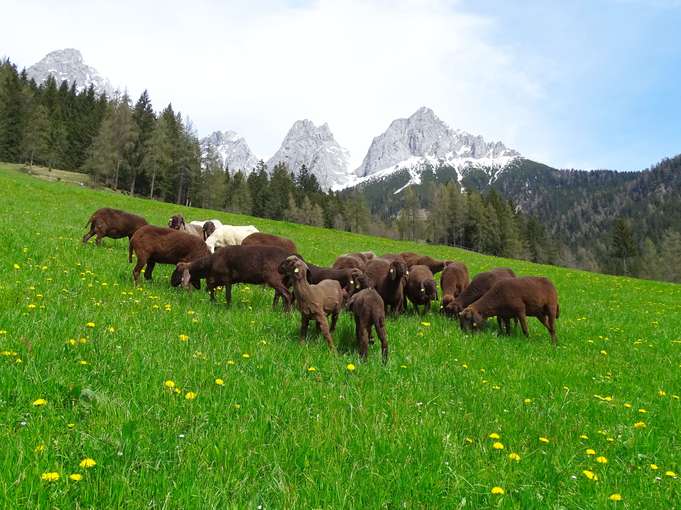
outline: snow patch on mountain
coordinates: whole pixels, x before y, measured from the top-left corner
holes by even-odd
[[[316,177],[324,190],[338,186],[342,186],[352,178],[349,169],[350,155],[346,148],[341,147],[335,139],[327,123],[317,126],[311,121],[306,119],[296,121],[288,132],[279,149],[266,164],[271,172],[275,165],[281,162],[286,164],[289,170],[295,174],[299,172],[302,165],[306,166]]]
[[[246,174],[251,173],[258,163],[258,159],[253,153],[244,138],[233,131],[228,131],[221,132],[216,131],[206,137],[202,138],[200,142],[202,153],[204,159],[214,155],[219,159],[223,168],[227,168],[232,174],[240,170]]]
[[[27,75],[39,84],[43,83],[51,74],[59,85],[65,80],[70,83],[75,83],[78,91],[86,90],[91,84],[98,93],[104,93],[111,97],[115,92],[109,80],[103,76],[94,68],[86,64],[79,50],[70,48],[50,52],[44,58],[27,69]]]

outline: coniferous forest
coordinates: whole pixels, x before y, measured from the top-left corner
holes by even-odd
[[[0,63],[0,161],[77,171],[89,174],[96,185],[131,194],[179,204],[236,212],[255,216],[357,232],[457,246],[488,254],[641,277],[681,281],[681,271],[673,261],[681,260],[681,236],[678,229],[668,228],[653,236],[635,230],[641,222],[631,222],[625,215],[601,228],[593,249],[584,235],[577,241],[567,232],[555,231],[556,220],[548,224],[520,211],[507,194],[491,188],[468,186],[463,190],[455,180],[442,181],[432,180],[419,187],[406,187],[397,205],[385,205],[381,186],[337,192],[322,191],[316,176],[306,168],[292,169],[281,163],[270,169],[261,161],[251,173],[224,167],[218,154],[202,151],[193,124],[170,104],[157,110],[146,90],[135,101],[124,92],[110,97],[98,95],[92,87],[79,91],[74,84],[56,82],[52,77],[38,85],[8,60]],[[589,218],[581,215],[579,232],[589,232]],[[551,216],[542,214],[543,221]]]

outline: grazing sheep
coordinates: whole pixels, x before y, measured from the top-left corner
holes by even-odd
[[[298,253],[297,247],[292,240],[282,237],[265,233],[255,232],[244,238],[241,244],[242,246],[255,245],[260,245],[277,246],[283,249],[288,250],[290,254]]]
[[[424,314],[430,311],[431,302],[437,300],[437,287],[432,273],[427,265],[413,265],[409,270],[409,275],[407,279],[405,290],[406,296],[413,305],[415,310],[419,312],[418,305],[424,305]]]
[[[446,315],[457,316],[466,307],[481,297],[500,279],[515,277],[515,273],[511,269],[505,268],[496,268],[486,272],[477,274],[466,288],[454,299],[444,306],[443,311]]]
[[[437,274],[438,272],[442,271],[449,261],[436,260],[429,256],[424,256],[411,252],[404,252],[399,254],[405,261],[409,269],[415,265],[427,265],[433,274]]]
[[[205,256],[209,254],[208,248],[203,240],[187,233],[167,228],[146,225],[137,230],[130,240],[129,249],[129,262],[132,262],[132,254],[134,250],[138,261],[133,270],[134,283],[138,284],[141,270],[146,264],[145,275],[146,280],[152,280],[152,273],[156,263],[167,264],[176,264],[180,262],[189,262]]]
[[[216,228],[214,232],[208,236],[205,242],[208,246],[211,253],[215,252],[216,248],[227,246],[233,246],[240,245],[245,238],[251,234],[259,231],[253,225],[245,226],[223,225],[220,227]]]
[[[388,359],[388,345],[385,327],[385,316],[384,303],[380,295],[372,288],[367,288],[357,292],[352,295],[346,304],[346,308],[352,312],[354,316],[356,329],[356,337],[358,342],[360,357],[366,360],[368,352],[368,346],[371,335],[372,326],[373,326],[381,342],[382,356],[383,362],[386,363]]]
[[[465,264],[457,262],[449,262],[443,270],[440,281],[442,292],[442,310],[444,311],[446,307],[466,289],[470,282],[468,270]]]
[[[317,284],[310,284],[307,279],[308,265],[298,257],[293,255],[287,258],[283,267],[284,273],[290,276],[293,282],[293,290],[298,308],[301,314],[300,343],[304,342],[310,320],[315,320],[326,340],[330,350],[336,351],[331,334],[335,329],[337,319],[343,305],[343,292],[339,283],[335,280],[324,280]],[[327,315],[331,315],[332,319],[330,329],[327,320]]]
[[[143,217],[120,210],[108,208],[101,208],[91,215],[86,225],[91,227],[89,232],[83,237],[82,242],[87,243],[90,238],[96,235],[96,245],[100,246],[102,238],[107,237],[115,239],[126,237],[130,239],[137,230],[148,223]]]
[[[176,214],[170,218],[168,223],[168,227],[175,230],[182,231],[187,233],[204,239],[203,234],[203,230],[202,226],[196,225],[192,223],[187,225],[184,218],[181,214]]]
[[[508,278],[497,281],[491,289],[480,298],[465,308],[461,314],[462,329],[470,331],[480,328],[486,319],[493,316],[501,318],[506,327],[506,334],[510,334],[510,319],[518,319],[525,336],[529,336],[527,321],[527,316],[534,316],[548,329],[554,347],[557,342],[555,331],[555,322],[559,315],[559,309],[557,292],[555,287],[549,279],[542,277],[524,277],[520,278]]]
[[[404,302],[404,286],[406,277],[408,273],[405,263],[401,260],[394,260],[390,262],[382,258],[374,258],[367,263],[366,270],[366,275],[373,283],[375,289],[383,299],[386,313],[388,312],[388,306],[392,309],[393,314],[398,315],[403,311]]]
[[[215,289],[219,286],[225,286],[225,295],[227,304],[231,304],[231,286],[236,283],[265,284],[273,288],[284,300],[286,310],[290,306],[291,300],[290,294],[283,282],[283,277],[278,270],[279,265],[290,255],[288,251],[274,246],[229,246],[218,250],[213,254],[190,263],[178,264],[173,275],[175,280],[181,282],[184,288],[188,288],[190,283],[198,288],[200,280],[205,278],[211,301],[215,301]]]
[[[369,251],[370,252],[360,252],[341,255],[336,260],[332,266],[333,269],[350,269],[355,268],[365,272],[367,262],[375,257],[374,253]]]

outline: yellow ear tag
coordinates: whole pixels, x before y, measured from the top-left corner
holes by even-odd
[[[294,273],[298,273],[299,272],[299,268],[295,268],[294,271]]]

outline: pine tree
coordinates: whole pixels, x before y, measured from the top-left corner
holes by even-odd
[[[228,209],[229,211],[245,214],[250,214],[252,209],[252,204],[249,186],[245,177],[241,170],[232,176],[231,199],[231,203]]]
[[[678,283],[681,283],[681,233],[670,229],[664,233],[660,247],[660,263],[661,275],[665,280]]]
[[[623,218],[619,218],[614,222],[611,245],[611,256],[615,261],[621,263],[622,274],[629,274],[629,264],[631,259],[637,255],[637,251],[630,223]]]
[[[254,171],[249,175],[247,181],[251,199],[251,209],[250,214],[260,217],[267,217],[270,210],[270,201],[269,178],[266,165],[261,159]]]
[[[21,156],[22,139],[25,132],[27,119],[27,98],[20,79],[15,67],[9,66],[4,73],[4,82],[2,86],[2,95],[0,95],[0,160],[18,162]]]
[[[35,161],[42,163],[47,161],[49,153],[49,120],[47,108],[40,104],[36,104],[33,109],[26,124],[23,136],[23,146],[22,155],[25,160],[29,162],[29,166],[32,167]]]
[[[129,164],[131,172],[130,179],[130,193],[134,195],[137,185],[138,177],[146,172],[143,164],[145,157],[145,152],[152,135],[156,120],[152,105],[146,88],[139,98],[135,105],[132,117],[136,127],[136,134],[130,154]]]
[[[274,219],[282,219],[285,211],[288,206],[289,197],[294,190],[294,183],[286,165],[283,163],[278,163],[274,168],[272,174],[269,187],[269,199],[268,216]]]
[[[142,166],[149,177],[149,198],[153,199],[157,190],[158,183],[162,182],[172,163],[171,154],[172,148],[171,143],[171,138],[169,133],[172,128],[168,124],[168,116],[161,115],[157,121],[149,139],[145,145],[144,155],[142,163]],[[172,121],[174,124],[174,115],[171,115]]]

